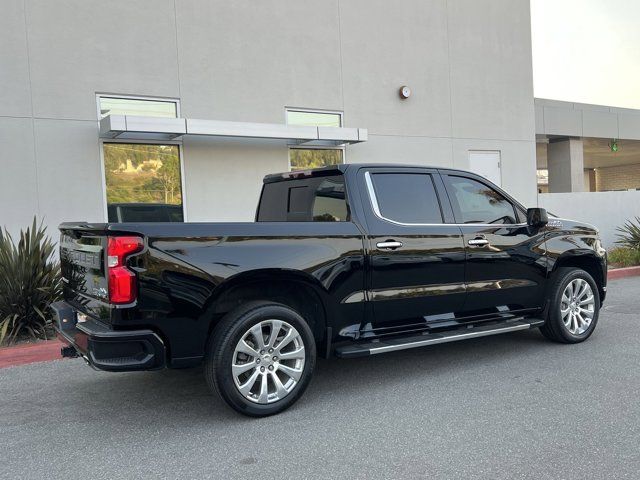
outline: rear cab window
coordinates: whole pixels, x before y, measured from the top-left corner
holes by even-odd
[[[349,207],[346,194],[344,176],[340,174],[319,176],[308,176],[300,178],[285,179],[269,182],[264,184],[256,218],[258,222],[346,222],[350,220]]]

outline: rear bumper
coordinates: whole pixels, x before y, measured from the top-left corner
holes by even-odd
[[[107,371],[128,371],[151,370],[163,368],[166,362],[166,350],[164,344],[158,335],[150,330],[140,330],[120,331],[114,330],[102,323],[89,318],[84,321],[78,322],[77,310],[62,300],[51,305],[55,318],[56,328],[59,338],[70,346],[94,368]],[[63,349],[64,355],[69,356],[69,349]]]

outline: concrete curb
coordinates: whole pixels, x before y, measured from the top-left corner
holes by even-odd
[[[607,276],[608,280],[612,280],[634,276],[640,276],[640,266],[634,266],[632,267],[621,268],[609,270]]]
[[[60,351],[63,343],[58,340],[48,340],[39,342],[34,344],[20,345],[0,348],[0,369],[8,367],[32,363],[49,361],[62,358]]]

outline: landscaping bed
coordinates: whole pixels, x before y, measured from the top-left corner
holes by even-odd
[[[625,278],[631,276],[640,275],[640,250],[628,247],[618,247],[608,251],[608,265],[609,269],[608,274],[608,280],[614,280],[620,278]]]
[[[640,250],[627,247],[618,247],[608,251],[608,257],[609,269],[614,269],[631,267],[640,266]]]

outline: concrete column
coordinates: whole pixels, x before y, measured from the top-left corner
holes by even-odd
[[[549,177],[549,193],[570,192],[581,192],[585,191],[583,146],[583,139],[569,138],[558,140],[550,140],[547,151],[547,158]]]

